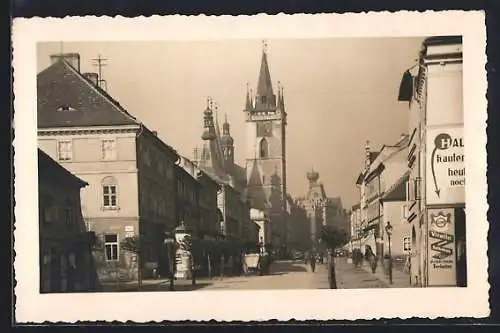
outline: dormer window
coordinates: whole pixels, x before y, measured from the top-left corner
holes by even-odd
[[[57,111],[66,112],[70,112],[75,111],[77,110],[72,107],[66,104],[64,104],[62,105],[57,108]]]

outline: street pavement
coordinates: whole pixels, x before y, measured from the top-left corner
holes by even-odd
[[[329,289],[327,266],[326,264],[317,264],[315,272],[311,272],[310,267],[302,262],[286,261],[280,261],[272,264],[270,274],[265,276],[251,275],[235,277],[220,277],[209,279],[197,279],[196,284],[192,286],[191,281],[185,280],[175,280],[175,291],[214,290],[260,290],[264,289],[268,290],[299,289]],[[336,258],[335,267],[338,289],[387,288],[391,286],[378,274],[374,274],[361,267],[356,268],[344,258]],[[145,280],[140,291],[168,291],[169,284],[168,280]],[[109,285],[103,289],[108,292],[125,291],[138,291],[137,282],[123,283],[120,287]]]
[[[288,261],[280,261],[275,263],[271,267],[270,274],[262,276],[252,275],[237,277],[224,278],[220,280],[216,280],[213,284],[206,287],[202,290],[255,290],[264,289],[268,290],[289,289],[317,289],[321,287],[324,282],[320,277],[326,274],[326,270],[322,272],[311,273],[308,266],[298,262]]]

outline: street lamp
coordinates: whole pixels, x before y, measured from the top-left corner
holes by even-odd
[[[385,230],[387,234],[388,238],[388,248],[389,252],[388,257],[389,255],[388,271],[389,283],[392,284],[393,284],[392,273],[392,262],[391,243],[391,237],[393,229],[393,228],[389,221],[388,221],[385,227]]]

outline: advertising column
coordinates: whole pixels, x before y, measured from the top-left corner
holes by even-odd
[[[185,244],[190,242],[191,233],[189,229],[184,227],[185,226],[181,226],[176,228],[175,233],[175,240],[178,245],[176,252],[176,266],[175,279],[190,279],[192,276],[191,266],[192,255],[190,251],[186,247],[190,246]]]

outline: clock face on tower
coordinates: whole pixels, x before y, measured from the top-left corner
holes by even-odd
[[[257,123],[257,137],[271,137],[272,135],[272,122],[268,121],[264,122],[261,122]]]

